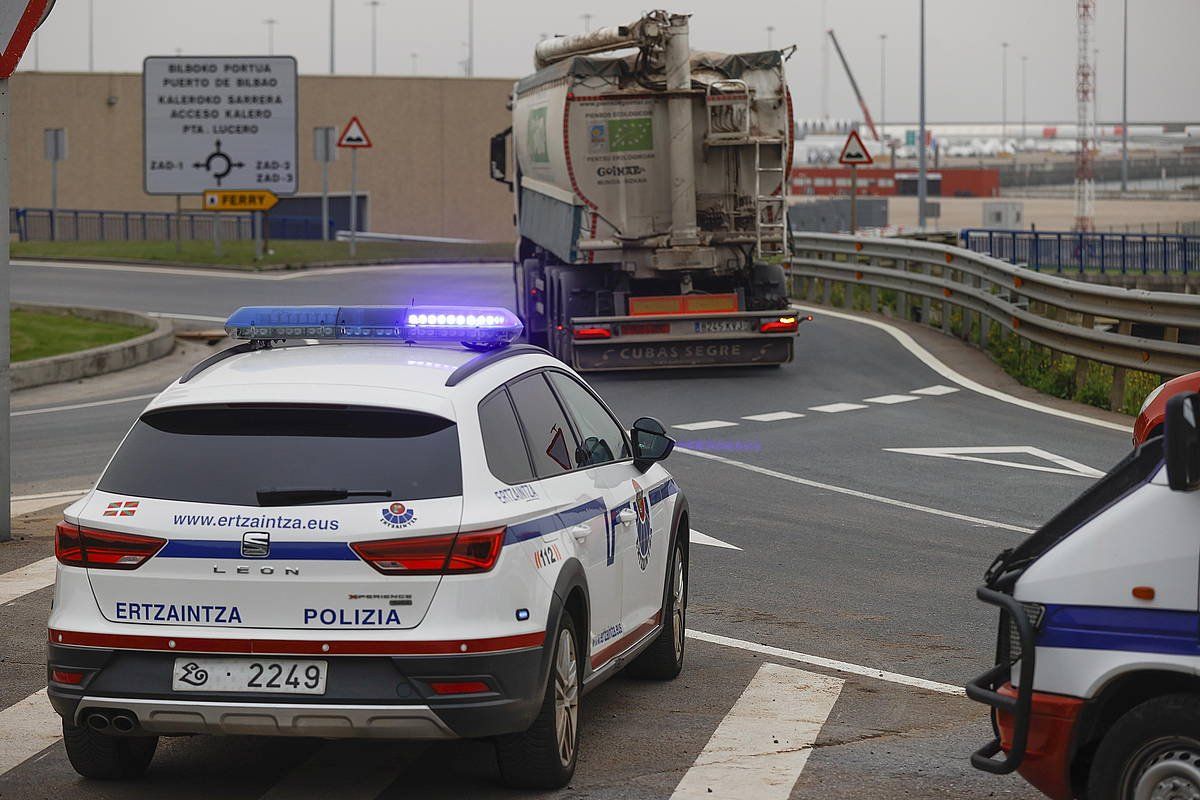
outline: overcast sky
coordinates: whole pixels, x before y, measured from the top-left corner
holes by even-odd
[[[927,114],[933,121],[1000,121],[1002,41],[1008,41],[1008,120],[1021,118],[1021,55],[1027,56],[1027,114],[1030,121],[1073,121],[1076,42],[1074,0],[927,0]],[[95,0],[95,68],[100,71],[139,71],[145,55],[266,53],[268,17],[275,19],[275,53],[296,55],[301,74],[329,72],[329,0]],[[1129,121],[1200,121],[1200,0],[1129,0]],[[770,24],[777,47],[795,43],[800,48],[787,66],[798,118],[816,118],[821,110],[821,0],[690,0],[671,9],[693,13],[692,47],[728,51],[765,49]],[[880,34],[887,34],[886,116],[889,121],[913,121],[917,115],[917,0],[825,0],[827,25],[836,31],[875,118],[880,116]],[[585,13],[593,13],[592,26],[632,22],[647,4],[624,0],[475,0],[475,71],[478,76],[517,77],[530,71],[532,47],[542,34],[582,32]],[[415,52],[420,75],[461,75],[467,40],[467,0],[381,0],[378,10],[378,67],[380,74],[411,75]],[[60,0],[37,37],[36,56],[42,70],[86,70],[88,66],[88,0]],[[1099,0],[1093,45],[1099,49],[1098,74],[1099,117],[1106,121],[1120,119],[1121,0]],[[337,0],[336,60],[338,73],[369,73],[371,9],[365,0]],[[832,50],[829,57],[829,114],[834,117],[859,117],[848,81]],[[36,51],[31,47],[21,66],[33,69]]]

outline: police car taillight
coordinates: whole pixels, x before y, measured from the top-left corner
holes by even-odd
[[[523,331],[523,324],[507,309],[494,307],[418,306],[262,306],[240,308],[226,321],[225,330],[234,339],[277,341],[293,339],[312,339],[328,341],[391,341],[407,343],[460,343],[472,349],[489,349],[502,347],[516,340]]]
[[[166,540],[160,538],[86,528],[64,521],[55,526],[55,553],[59,562],[65,565],[90,568],[131,570],[135,569],[151,558],[166,544]]]
[[[463,574],[487,572],[494,567],[502,547],[505,528],[499,528],[462,533],[352,543],[351,547],[356,554],[379,572],[389,575],[424,575]]]

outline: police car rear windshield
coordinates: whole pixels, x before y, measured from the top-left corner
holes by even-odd
[[[369,487],[372,492],[388,492],[396,501],[459,496],[463,492],[457,426],[448,419],[418,412],[360,407],[313,405],[224,405],[177,408],[150,412],[141,417],[115,455],[97,487],[102,491],[139,497],[250,506],[264,505],[258,492],[279,487]],[[380,497],[349,495],[326,503],[378,503]]]

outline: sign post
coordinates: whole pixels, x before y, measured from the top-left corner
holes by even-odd
[[[873,160],[856,131],[852,130],[849,135],[839,157],[839,163],[850,167],[851,171],[850,216],[850,232],[852,236],[857,233],[857,169],[859,165],[873,165]]]
[[[50,223],[51,241],[57,240],[58,184],[58,163],[67,159],[67,138],[65,129],[59,128],[49,128],[44,130],[44,158],[51,162],[51,210]]]
[[[10,412],[10,281],[9,269],[10,249],[9,141],[10,137],[10,108],[9,81],[35,30],[44,20],[53,6],[53,0],[20,0],[0,3],[0,83],[0,217],[3,221],[3,234],[0,238],[0,445],[3,449],[0,459],[0,542],[11,539],[11,457]]]
[[[335,127],[315,127],[314,132],[314,159],[322,164],[322,241],[328,241],[329,237],[329,164],[336,159],[337,151],[335,133]]]
[[[219,212],[250,212],[252,216],[252,234],[255,246],[255,261],[261,261],[264,255],[263,232],[263,214],[278,204],[278,197],[269,190],[250,190],[246,191],[226,190],[208,190],[203,193],[203,205],[205,209],[214,212],[214,232],[219,221]],[[216,233],[213,242],[217,242]]]
[[[372,144],[370,139],[357,116],[353,116],[342,132],[337,143],[337,147],[351,149],[351,179],[349,255],[353,258],[356,254],[356,244],[358,220],[357,215],[358,206],[357,199],[357,153],[359,149],[371,148]]]

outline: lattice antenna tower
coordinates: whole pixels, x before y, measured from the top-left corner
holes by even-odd
[[[1094,179],[1095,135],[1095,71],[1090,61],[1092,26],[1094,22],[1096,0],[1077,0],[1077,40],[1078,54],[1076,80],[1077,112],[1077,140],[1075,190],[1075,215],[1074,230],[1084,232],[1094,230],[1094,213],[1095,191]]]

